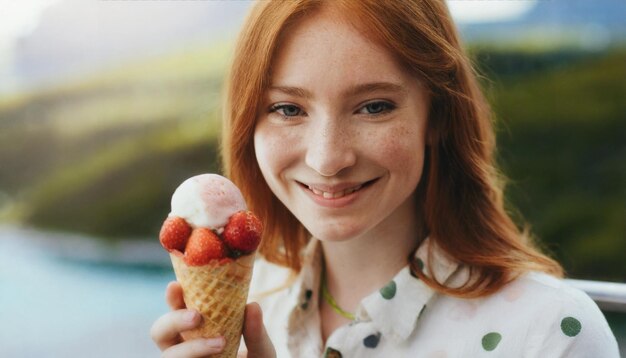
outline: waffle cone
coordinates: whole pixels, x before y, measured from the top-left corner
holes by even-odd
[[[202,315],[203,321],[199,328],[182,333],[183,339],[187,340],[200,337],[207,338],[223,335],[227,341],[223,352],[215,357],[231,358],[237,356],[243,325],[244,313],[255,254],[246,255],[227,263],[221,263],[217,260],[202,266],[189,266],[183,260],[182,254],[176,252],[170,254],[176,277],[183,289],[184,300],[188,308],[195,309]]]

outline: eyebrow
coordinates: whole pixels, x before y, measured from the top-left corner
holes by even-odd
[[[379,91],[392,92],[397,92],[403,94],[407,94],[407,89],[401,85],[389,82],[373,82],[371,83],[358,84],[347,89],[344,93],[348,96],[356,96],[361,94]],[[277,91],[296,97],[304,98],[308,99],[313,97],[312,93],[302,88],[287,86],[270,86],[269,91]]]

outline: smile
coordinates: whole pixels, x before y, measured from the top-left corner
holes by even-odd
[[[339,191],[335,192],[329,192],[321,190],[318,189],[308,185],[308,189],[312,191],[315,195],[321,196],[326,199],[334,199],[343,197],[356,191],[357,191],[363,187],[363,186],[364,185],[360,184],[359,185]]]
[[[365,190],[378,180],[380,178],[376,178],[365,182],[358,183],[356,182],[351,182],[340,184],[331,185],[323,184],[305,184],[301,182],[297,182],[300,186],[315,203],[324,207],[331,208],[340,208],[349,205],[359,198]]]

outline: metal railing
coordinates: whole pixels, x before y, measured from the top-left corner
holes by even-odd
[[[596,302],[600,309],[607,311],[620,312],[626,312],[626,283],[618,283],[586,280],[570,279],[565,279],[569,284],[585,292]]]

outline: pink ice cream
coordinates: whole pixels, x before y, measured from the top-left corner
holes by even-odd
[[[202,174],[190,178],[183,182],[175,191],[172,197],[171,204],[172,210],[169,216],[177,216],[185,219],[193,228],[200,227],[206,227],[218,231],[226,225],[230,216],[238,211],[247,210],[245,201],[239,189],[229,180],[217,174]]]

